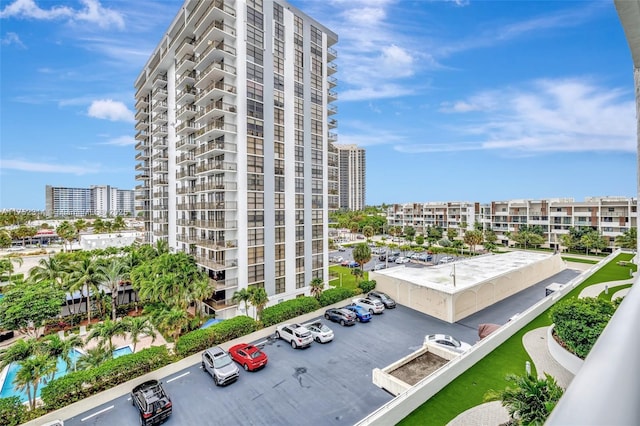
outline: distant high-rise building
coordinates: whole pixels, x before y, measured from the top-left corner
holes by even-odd
[[[338,151],[339,157],[339,165],[338,169],[339,181],[339,205],[340,209],[353,210],[363,210],[365,206],[366,178],[366,163],[365,150],[355,145],[335,145]]]
[[[309,293],[309,283],[314,278],[328,279],[328,212],[338,209],[337,152],[333,147],[336,109],[331,103],[336,99],[335,59],[337,35],[283,0],[224,0],[208,1],[186,0],[135,82],[137,173],[136,202],[140,217],[145,223],[147,243],[165,239],[171,248],[189,253],[209,276],[212,289],[206,310],[221,318],[234,316],[243,309],[231,300],[235,291],[252,286],[265,288],[271,303]]]
[[[95,215],[104,217],[111,216],[133,216],[135,212],[133,200],[134,196],[133,190],[122,190],[106,185],[93,185],[89,188],[54,187],[48,184],[45,188],[45,211],[48,216],[60,217],[73,216],[82,216]]]

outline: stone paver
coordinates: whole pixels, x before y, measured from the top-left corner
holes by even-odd
[[[537,329],[530,331],[523,336],[523,344],[527,352],[532,359],[536,369],[539,378],[544,378],[544,372],[555,378],[558,385],[566,389],[573,379],[574,375],[558,363],[551,355],[548,349],[547,334],[548,327],[542,327]]]
[[[628,279],[630,280],[625,280],[613,281],[595,284],[587,287],[582,290],[579,296],[580,298],[593,297],[598,297],[599,294],[605,291],[605,287],[611,288],[617,286],[631,284],[633,284],[633,279]]]
[[[496,426],[508,422],[510,419],[507,409],[502,406],[500,401],[492,401],[474,407],[462,413],[448,423],[448,426]]]
[[[626,288],[618,291],[613,295],[611,300],[614,300],[618,298],[624,298],[627,294],[629,292],[630,288]]]

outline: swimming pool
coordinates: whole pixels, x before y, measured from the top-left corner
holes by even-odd
[[[0,393],[0,398],[4,398],[12,396],[18,396],[24,402],[28,401],[28,396],[25,392],[15,388],[13,381],[19,369],[19,364],[13,363],[7,367],[5,376]],[[56,372],[54,378],[62,377],[67,374],[67,367],[62,358],[59,358],[57,364]],[[131,354],[132,350],[131,346],[124,346],[113,351],[113,357],[116,358],[125,355]],[[73,349],[70,354],[71,364],[71,369],[83,354],[80,350]],[[36,395],[39,398],[41,389],[46,385],[41,383],[38,388]]]

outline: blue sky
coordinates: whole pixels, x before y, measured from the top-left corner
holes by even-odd
[[[367,204],[438,201],[488,201],[521,198],[571,197],[580,200],[587,196],[636,196],[636,132],[631,55],[612,1],[488,1],[294,0],[290,2],[338,33],[338,143],[354,143],[367,148]],[[133,82],[183,2],[179,0],[76,0],[0,0],[0,208],[44,209],[44,185],[83,187],[101,183],[128,190],[135,186],[134,95]]]

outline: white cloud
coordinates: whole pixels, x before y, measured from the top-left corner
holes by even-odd
[[[454,128],[466,138],[472,137],[477,142],[423,144],[401,147],[402,152],[435,152],[479,149],[488,150],[499,150],[505,153],[533,154],[547,152],[611,151],[636,152],[636,138],[635,105],[632,94],[614,88],[600,87],[585,79],[573,79],[553,80],[547,79],[534,81],[526,87],[517,89],[509,88],[484,92],[469,98],[449,103],[449,107],[440,111],[463,113],[473,113],[468,117],[464,114],[466,120]]]
[[[104,100],[97,100],[92,102],[88,110],[88,115],[91,117],[103,119],[107,119],[111,121],[119,121],[134,122],[134,113],[128,109],[124,103],[109,99]]]
[[[345,90],[339,93],[339,97],[341,101],[357,101],[364,100],[383,99],[399,97],[414,94],[413,89],[408,87],[404,87],[400,85],[393,85],[389,84],[385,85],[381,85],[374,87],[369,86]]]
[[[18,35],[19,34],[17,34],[13,32],[7,32],[3,38],[0,41],[2,45],[9,45],[14,44],[23,48],[27,48],[26,47],[20,39]]]
[[[132,136],[128,136],[123,136],[118,137],[110,139],[106,142],[101,143],[105,145],[124,146],[129,146],[134,145],[136,144],[136,140]]]
[[[0,13],[0,18],[17,18],[41,20],[46,20],[67,19],[72,22],[80,21],[95,24],[102,28],[109,28],[112,26],[122,29],[125,27],[124,17],[121,14],[113,10],[103,7],[98,0],[80,0],[85,8],[77,10],[66,6],[55,6],[48,9],[44,9],[39,7],[34,0],[17,0],[6,6]]]
[[[46,163],[29,161],[0,159],[0,169],[45,173],[60,173],[80,175],[97,173],[101,171],[101,167],[99,164],[79,165],[73,165],[53,163]]]

